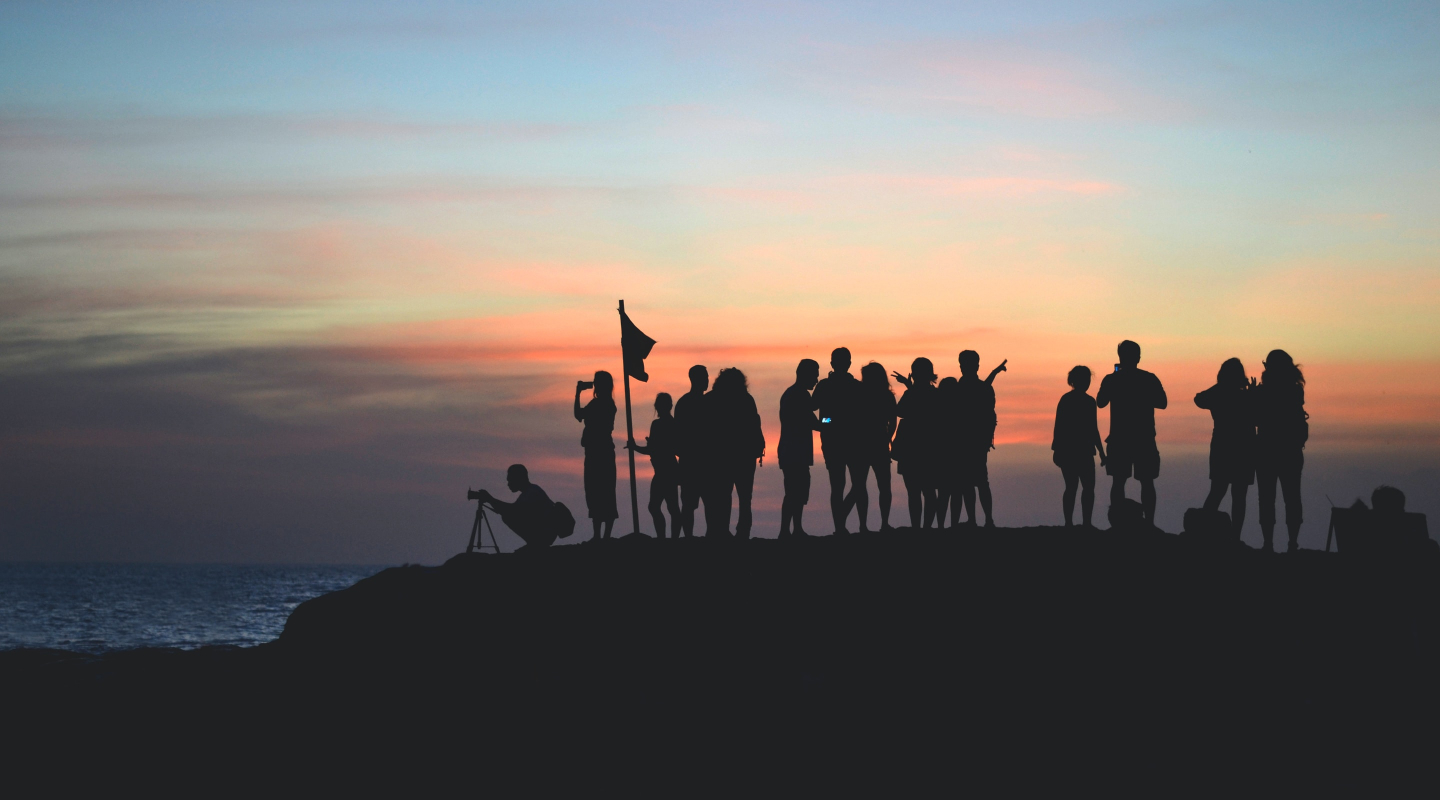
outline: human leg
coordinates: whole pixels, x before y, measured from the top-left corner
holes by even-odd
[[[1237,538],[1241,535],[1246,514],[1246,504],[1249,485],[1242,482],[1235,482],[1230,487],[1232,503],[1231,508],[1231,517],[1233,529]]]
[[[845,505],[844,493],[847,470],[843,460],[838,458],[826,460],[826,467],[830,483],[830,502],[836,533],[846,533],[846,519],[848,515]]]
[[[1278,478],[1286,509],[1286,521],[1288,537],[1288,549],[1293,552],[1298,549],[1298,536],[1303,520],[1303,511],[1301,495],[1301,474],[1303,467],[1303,452],[1295,454],[1279,473]]]
[[[680,516],[681,530],[686,537],[693,536],[695,513],[701,502],[701,483],[695,470],[686,468],[682,466],[682,470],[680,482],[680,493],[681,507]]]
[[[1266,551],[1273,552],[1273,536],[1275,524],[1275,510],[1277,474],[1274,468],[1266,461],[1262,461],[1257,467],[1257,484],[1260,526],[1262,530],[1263,543],[1262,547]]]
[[[846,517],[848,517],[848,507],[853,503],[857,513],[858,529],[863,532],[868,531],[868,508],[869,498],[867,486],[867,476],[869,469],[869,465],[862,462],[852,462],[847,467],[851,482],[851,491],[846,503]]]
[[[878,462],[872,467],[876,480],[881,520],[881,530],[889,530],[891,527],[889,519],[892,504],[891,473],[891,466],[888,458],[882,462]]]
[[[1157,497],[1153,479],[1142,479],[1138,481],[1141,485],[1141,502],[1146,522],[1153,526],[1154,524],[1157,502]]]
[[[752,500],[756,463],[755,459],[748,459],[735,466],[733,473],[734,479],[735,492],[738,502],[738,516],[736,528],[736,534],[739,538],[746,539],[750,537],[753,519],[752,514]]]
[[[1206,511],[1214,511],[1218,510],[1220,503],[1230,485],[1223,479],[1216,479],[1212,478],[1210,490],[1202,506]]]
[[[647,508],[652,518],[656,533],[656,539],[664,539],[666,534],[666,521],[662,511],[664,497],[663,478],[657,475],[651,479]]]
[[[920,483],[913,474],[901,473],[907,495],[907,505],[912,529],[917,529],[923,526],[923,495]]]
[[[1092,527],[1093,510],[1095,497],[1096,474],[1093,457],[1087,457],[1079,465],[1078,473],[1082,489],[1081,495],[1082,523],[1087,528]]]
[[[1065,526],[1070,528],[1073,524],[1073,514],[1077,490],[1080,479],[1079,469],[1070,464],[1060,464],[1065,488],[1062,497],[1062,507],[1064,514]]]

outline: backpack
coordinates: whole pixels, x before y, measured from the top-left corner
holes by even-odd
[[[576,521],[571,511],[561,502],[557,501],[552,504],[551,515],[551,523],[555,530],[557,538],[567,538],[572,535],[576,526]]]

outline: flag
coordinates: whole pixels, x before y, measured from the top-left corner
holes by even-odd
[[[644,368],[644,360],[650,353],[656,342],[637,328],[625,312],[622,305],[620,310],[622,333],[622,348],[625,373],[643,382],[649,381]]]

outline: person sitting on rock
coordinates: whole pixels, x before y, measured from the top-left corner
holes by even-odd
[[[513,464],[507,470],[506,477],[507,487],[513,492],[520,493],[514,502],[500,501],[484,489],[475,493],[475,498],[494,509],[500,516],[505,525],[526,543],[521,549],[542,549],[554,544],[558,531],[553,519],[554,504],[542,488],[530,482],[527,468],[520,464]]]

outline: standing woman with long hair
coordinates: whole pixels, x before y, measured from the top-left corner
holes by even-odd
[[[1277,480],[1285,502],[1289,553],[1298,550],[1298,535],[1303,519],[1300,482],[1304,461],[1303,449],[1308,439],[1308,414],[1304,409],[1305,377],[1289,354],[1277,348],[1267,355],[1259,385],[1254,388],[1257,429],[1256,469],[1259,487],[1259,510],[1264,549],[1273,553],[1273,533],[1276,520],[1275,506]]]
[[[596,371],[593,382],[577,381],[574,403],[574,417],[585,425],[580,445],[584,448],[584,486],[588,513],[593,525],[592,541],[602,538],[610,538],[618,512],[616,498],[616,451],[612,436],[617,408],[613,400],[614,380],[608,371]],[[580,400],[582,391],[594,387],[591,401],[582,407]]]
[[[1246,496],[1250,485],[1254,482],[1256,428],[1252,391],[1242,363],[1239,358],[1230,358],[1221,365],[1215,385],[1197,394],[1194,399],[1196,406],[1210,411],[1214,424],[1210,448],[1209,469],[1211,487],[1203,506],[1207,510],[1216,512],[1228,488],[1231,494],[1231,522],[1236,536],[1240,536],[1246,512]],[[1273,483],[1271,502],[1273,510]]]
[[[940,419],[935,373],[932,362],[922,356],[913,361],[909,377],[892,372],[896,380],[907,388],[897,404],[896,413],[901,418],[891,452],[898,463],[897,470],[904,479],[912,528],[929,527],[937,512],[936,503],[938,424],[944,421]]]
[[[710,394],[712,404],[709,409],[716,436],[717,482],[715,487],[716,515],[707,519],[707,536],[728,534],[732,495],[738,497],[739,511],[735,534],[739,539],[749,539],[752,526],[752,495],[757,461],[764,456],[765,441],[757,405],[748,391],[748,383],[743,371],[733,367],[722,369],[717,375]],[[707,500],[707,518],[711,506]]]
[[[861,391],[857,406],[856,435],[857,460],[861,464],[858,473],[852,473],[852,491],[845,501],[847,515],[851,505],[857,506],[860,532],[868,531],[868,492],[866,486],[866,473],[873,470],[876,481],[882,530],[891,530],[889,518],[892,504],[891,475],[891,442],[897,426],[896,402],[889,378],[882,364],[872,361],[861,369]]]

